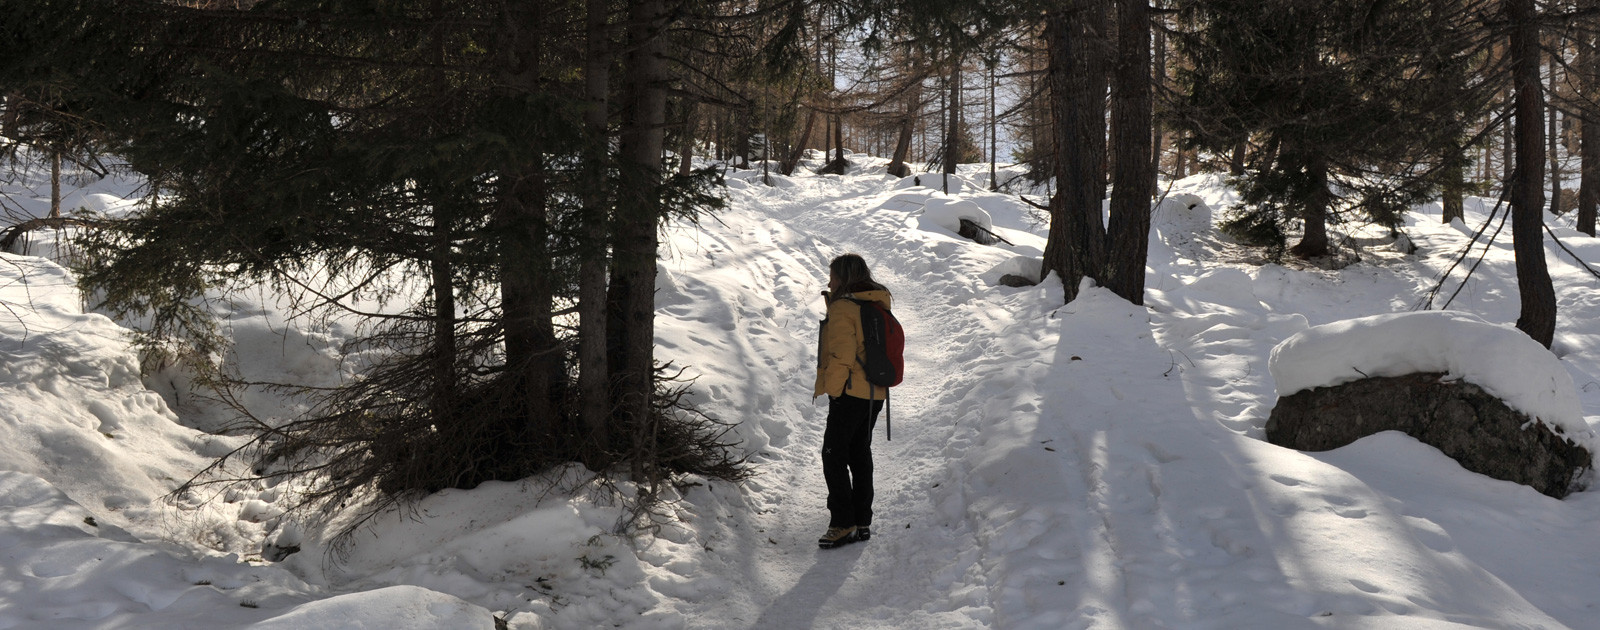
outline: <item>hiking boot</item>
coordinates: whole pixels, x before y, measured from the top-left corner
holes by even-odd
[[[829,549],[845,545],[856,541],[856,534],[857,528],[853,527],[830,527],[818,541],[819,548],[825,549]]]
[[[863,542],[870,540],[871,536],[870,527],[865,525],[856,526],[856,540]]]

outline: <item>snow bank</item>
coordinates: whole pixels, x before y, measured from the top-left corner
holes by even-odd
[[[975,202],[963,199],[944,197],[928,198],[924,206],[925,210],[921,216],[921,222],[924,229],[931,225],[948,230],[952,233],[959,233],[961,220],[965,219],[987,230],[993,231],[993,221],[991,215]]]
[[[229,448],[225,439],[208,436],[180,426],[159,395],[143,388],[138,359],[128,345],[128,331],[102,315],[82,313],[73,279],[66,270],[42,258],[0,255],[0,362],[0,467],[44,478],[81,504],[114,512],[141,507],[172,490],[206,463],[203,455]]]
[[[378,630],[441,628],[494,628],[496,623],[489,611],[451,596],[411,586],[395,586],[375,590],[344,595],[300,605],[284,615],[250,626],[252,630],[295,630],[309,628],[339,628],[353,630],[373,629]]]
[[[1429,311],[1371,316],[1316,326],[1286,339],[1272,350],[1269,365],[1279,397],[1315,387],[1332,386],[1369,377],[1396,376],[1421,372],[1441,372],[1476,385],[1520,411],[1586,444],[1593,443],[1593,434],[1583,418],[1571,376],[1552,353],[1514,327],[1488,323],[1474,315],[1450,311]]]

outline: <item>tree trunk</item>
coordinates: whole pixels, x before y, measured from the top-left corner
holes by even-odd
[[[1466,189],[1465,174],[1465,164],[1449,167],[1444,172],[1445,181],[1442,187],[1442,222],[1448,224],[1456,220],[1464,220],[1464,198]]]
[[[1174,180],[1181,179],[1187,176],[1185,160],[1185,152],[1181,146],[1182,135],[1180,131],[1175,139],[1174,144],[1173,171],[1172,176]]]
[[[1580,137],[1581,170],[1576,225],[1577,230],[1594,237],[1597,209],[1600,204],[1600,117],[1600,111],[1589,102],[1600,90],[1600,56],[1597,52],[1595,34],[1585,31],[1580,31],[1577,62],[1584,98],[1578,99],[1581,104]],[[1600,1],[1586,0],[1579,5],[1590,12],[1600,8]],[[1590,18],[1586,22],[1592,25],[1600,21]]]
[[[625,97],[619,147],[624,167],[620,169],[613,258],[608,299],[608,361],[613,380],[613,398],[619,419],[625,428],[633,449],[646,448],[653,390],[653,318],[659,219],[661,215],[661,160],[667,83],[671,77],[664,62],[666,9],[664,0],[634,0],[629,6],[627,34],[628,44],[624,73]],[[641,463],[635,456],[635,467]]]
[[[1064,5],[1047,13],[1045,30],[1052,125],[1052,157],[1057,189],[1050,202],[1051,221],[1044,254],[1044,269],[1060,275],[1068,302],[1076,297],[1082,279],[1100,273],[1105,261],[1105,234],[1101,201],[1104,189],[1103,159],[1106,152],[1105,96],[1107,85],[1107,33],[1106,6],[1095,0],[1067,0]]]
[[[604,466],[603,454],[610,451],[609,425],[612,409],[607,349],[607,237],[609,222],[607,185],[586,186],[582,206],[583,226],[578,275],[579,291],[578,313],[579,319],[578,346],[580,407],[579,414],[585,437],[583,441],[584,461],[596,470]],[[611,54],[608,19],[608,0],[587,0],[584,82],[586,106],[584,121],[589,151],[586,168],[590,182],[603,182],[607,179],[608,107]]]
[[[1326,158],[1319,153],[1314,152],[1305,157],[1306,170],[1311,182],[1312,189],[1308,197],[1303,215],[1304,231],[1301,241],[1289,250],[1294,254],[1302,258],[1310,258],[1329,255],[1330,249],[1326,225],[1328,208],[1332,195],[1328,188],[1328,169]]]
[[[1548,82],[1550,101],[1547,111],[1547,137],[1551,192],[1549,211],[1552,215],[1562,215],[1562,177],[1559,150],[1558,112],[1556,92],[1558,85],[1557,76],[1562,56],[1559,36],[1557,37],[1554,51],[1552,51]]]
[[[948,195],[950,175],[956,173],[956,167],[960,159],[959,142],[959,130],[961,122],[961,60],[958,56],[954,61],[950,77],[947,119],[945,138],[945,149],[942,161],[942,191]]]
[[[988,123],[989,139],[989,191],[998,191],[996,163],[997,159],[997,129],[998,123],[996,119],[996,90],[995,63],[989,63],[989,97],[988,101],[989,109]]]
[[[808,110],[807,116],[800,135],[790,154],[780,165],[780,173],[786,176],[792,175],[804,156],[818,113],[814,110]]]
[[[1106,287],[1136,305],[1142,305],[1151,210],[1151,145],[1153,109],[1151,88],[1150,15],[1148,0],[1117,0],[1117,55],[1111,95],[1113,127],[1111,131],[1114,145],[1112,172],[1113,182],[1109,224],[1110,249],[1105,280]]]
[[[52,149],[50,154],[51,162],[51,198],[50,218],[61,218],[61,184],[62,152],[57,149]]]
[[[455,384],[454,363],[456,352],[454,329],[455,321],[455,307],[449,222],[444,209],[436,206],[433,215],[433,249],[429,263],[433,303],[432,354],[432,390],[430,397],[431,410],[434,422],[444,425],[450,423],[455,414]]]
[[[1152,62],[1153,67],[1152,78],[1153,85],[1165,88],[1167,76],[1167,63],[1166,58],[1168,49],[1165,31],[1165,18],[1157,17],[1161,22],[1153,33],[1154,42],[1153,44],[1154,54]],[[1152,164],[1149,172],[1152,198],[1160,193],[1159,177],[1162,156],[1165,150],[1166,136],[1163,123],[1152,116]]]
[[[886,172],[897,177],[906,177],[911,174],[911,170],[907,165],[911,144],[915,134],[917,121],[920,115],[922,88],[922,78],[917,78],[906,91],[906,110],[900,121],[899,134],[891,161]]]
[[[495,220],[504,233],[505,248],[498,263],[507,374],[514,379],[522,406],[520,422],[506,427],[507,435],[502,442],[532,438],[531,442],[553,449],[544,455],[566,457],[566,431],[559,406],[566,377],[565,354],[555,333],[553,307],[554,295],[553,268],[548,247],[549,230],[547,177],[541,159],[536,157],[528,164],[506,164],[499,180],[499,200]],[[537,94],[541,88],[538,73],[541,42],[538,35],[537,16],[523,7],[506,15],[511,39],[504,77],[507,85],[526,95]]]
[[[1515,89],[1516,176],[1511,195],[1513,241],[1521,306],[1517,327],[1547,348],[1551,345],[1556,324],[1556,301],[1545,259],[1542,229],[1544,137],[1541,120],[1544,109],[1540,83],[1540,53],[1534,0],[1506,0],[1507,13],[1511,23],[1510,49],[1513,85]]]
[[[1237,177],[1245,175],[1245,159],[1248,142],[1242,138],[1235,145],[1231,153],[1229,164],[1230,175]]]

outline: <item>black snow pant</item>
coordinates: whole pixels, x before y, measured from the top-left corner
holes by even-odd
[[[831,397],[822,446],[822,465],[828,492],[827,507],[830,513],[829,528],[871,525],[873,492],[872,476],[871,433],[877,417],[883,406],[883,400],[871,401],[850,396]]]

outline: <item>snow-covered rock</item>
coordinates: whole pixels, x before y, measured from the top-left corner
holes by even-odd
[[[1453,311],[1425,311],[1371,316],[1316,326],[1284,340],[1273,349],[1268,364],[1280,397],[1313,387],[1332,386],[1370,377],[1397,376],[1422,372],[1438,372],[1475,384],[1517,410],[1560,429],[1562,433],[1593,448],[1594,436],[1581,412],[1572,378],[1555,355],[1514,327],[1489,323],[1474,315]]]

